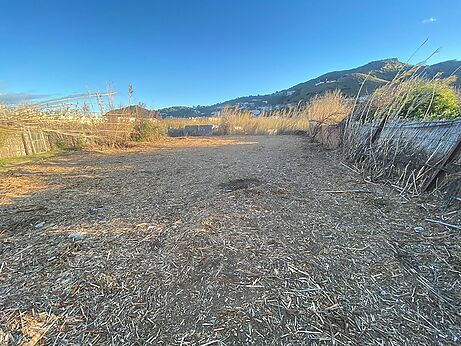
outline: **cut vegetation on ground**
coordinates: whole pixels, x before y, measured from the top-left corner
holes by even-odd
[[[22,342],[63,345],[214,345],[425,344],[456,345],[461,341],[460,231],[425,219],[439,220],[440,212],[431,205],[409,201],[383,185],[367,183],[348,167],[338,164],[340,158],[301,137],[291,136],[246,136],[209,139],[178,139],[110,153],[75,153],[44,162],[28,164],[0,171],[0,337],[13,343]],[[446,223],[459,225],[459,214],[450,213]]]

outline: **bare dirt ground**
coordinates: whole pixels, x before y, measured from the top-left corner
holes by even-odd
[[[0,344],[95,345],[311,345],[319,344],[384,345],[454,345],[461,343],[461,250],[460,231],[424,222],[432,206],[406,200],[383,185],[364,182],[359,175],[339,163],[337,153],[325,151],[301,136],[246,137],[237,138],[180,139],[155,146],[105,153],[76,153],[37,163],[0,170]]]

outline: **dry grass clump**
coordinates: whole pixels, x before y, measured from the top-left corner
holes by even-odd
[[[111,99],[103,101],[101,94],[87,96],[91,99],[93,96],[97,102],[93,105],[88,101],[73,103],[66,99],[51,101],[45,103],[13,106],[1,106],[0,111],[0,125],[11,133],[37,132],[48,138],[53,147],[80,147],[84,146],[91,147],[119,147],[126,146],[133,141],[151,141],[156,140],[165,135],[166,129],[154,116],[147,117],[137,113],[138,106],[128,107],[137,110],[131,114],[127,114],[114,111]],[[108,99],[112,94],[107,94]]]
[[[225,108],[221,111],[219,125],[219,134],[289,134],[308,130],[310,121],[316,121],[325,124],[331,124],[338,123],[349,114],[351,107],[350,103],[339,90],[334,90],[314,97],[306,104],[300,103],[294,107],[288,107],[273,111],[261,113],[258,117],[248,110],[233,108]]]
[[[352,108],[351,102],[347,100],[340,90],[335,90],[333,91],[328,91],[321,95],[314,96],[308,103],[305,109],[305,116],[310,120],[316,121],[325,124],[333,124],[338,123],[348,116]]]
[[[218,129],[218,134],[242,134],[251,135],[249,134],[259,135],[270,134],[268,135],[281,134],[289,134],[307,130],[308,126],[308,121],[303,117],[298,116],[298,111],[295,109],[286,109],[268,113],[262,113],[261,115],[257,116],[247,110],[243,110],[236,108],[224,108],[220,115]]]
[[[12,131],[22,132],[33,131],[42,131],[55,139],[57,146],[67,146],[70,142],[88,145],[109,146],[120,146],[129,139],[133,130],[133,121],[127,118],[123,118],[95,116],[89,116],[82,113],[74,112],[70,113],[65,111],[60,112],[55,110],[52,112],[22,106],[24,107],[13,107],[9,109],[6,119],[2,120],[2,125]]]

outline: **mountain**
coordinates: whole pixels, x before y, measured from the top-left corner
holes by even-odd
[[[161,109],[159,111],[162,116],[183,117],[209,116],[215,114],[225,107],[232,107],[236,106],[250,110],[256,115],[263,110],[272,110],[298,104],[303,101],[307,101],[314,96],[330,90],[340,89],[346,96],[356,97],[362,84],[361,96],[369,94],[379,87],[384,85],[393,79],[399,72],[410,69],[413,65],[403,63],[395,58],[391,58],[368,63],[359,67],[347,70],[329,72],[318,77],[296,85],[287,89],[266,95],[248,96],[237,98],[209,106],[186,107],[180,106]],[[422,75],[428,78],[432,78],[438,75],[442,78],[448,77],[454,73],[457,77],[454,86],[461,88],[461,61],[455,60],[451,60],[443,62],[425,66]]]

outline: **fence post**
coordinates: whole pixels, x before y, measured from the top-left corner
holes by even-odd
[[[44,133],[43,131],[40,131],[42,141],[43,145],[43,146],[44,151],[47,151],[51,149],[48,147],[47,142],[45,138]]]
[[[26,155],[30,155],[30,153],[27,143],[26,137],[24,132],[22,132],[21,135],[24,147],[25,153]]]
[[[432,190],[435,186],[435,185],[439,178],[443,177],[444,173],[443,168],[455,159],[461,152],[461,134],[450,150],[438,165],[434,169],[434,171],[428,180],[424,184],[422,187],[422,193],[428,190]]]
[[[34,146],[32,135],[30,129],[28,129],[28,134],[31,146],[32,152],[34,154],[36,153],[35,144]]]

